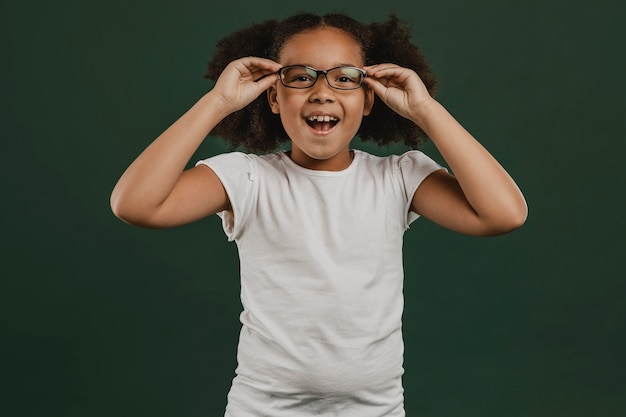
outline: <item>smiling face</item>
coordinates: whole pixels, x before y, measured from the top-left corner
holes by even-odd
[[[292,142],[291,160],[306,168],[333,171],[345,169],[350,165],[352,159],[349,149],[350,143],[359,129],[363,116],[370,113],[373,103],[373,92],[364,86],[354,90],[338,90],[330,87],[324,75],[320,75],[312,87],[304,89],[287,88],[279,82],[268,90],[268,99],[273,112],[279,114],[285,130]],[[305,65],[320,70],[325,70],[346,65],[360,68],[364,66],[361,49],[356,41],[348,33],[330,26],[298,33],[288,40],[281,51],[279,62],[282,66]]]

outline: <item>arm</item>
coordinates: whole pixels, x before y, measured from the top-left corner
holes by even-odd
[[[449,114],[446,109],[429,95],[424,85],[414,71],[391,64],[381,64],[365,68],[369,74],[365,81],[387,105],[399,114],[418,124],[431,139],[448,164],[454,176],[442,171],[435,172],[425,179],[415,193],[412,200],[412,210],[451,230],[472,235],[495,235],[508,232],[522,225],[527,217],[527,207],[523,196],[512,178],[488,151]]]
[[[277,80],[276,71],[281,67],[276,62],[260,58],[241,58],[228,65],[218,79],[214,88],[200,99],[195,105],[165,131],[140,154],[125,171],[111,193],[111,208],[116,216],[133,225],[156,228],[182,225],[226,209],[229,205],[228,197],[219,179],[211,169],[205,166],[198,166],[185,171],[185,166],[211,130],[227,115],[246,106]]]

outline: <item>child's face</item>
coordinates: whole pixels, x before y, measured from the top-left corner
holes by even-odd
[[[328,170],[342,170],[350,164],[349,144],[359,129],[363,116],[370,113],[373,102],[373,92],[364,86],[354,90],[338,90],[330,87],[323,73],[312,87],[304,89],[287,88],[279,82],[268,91],[268,98],[273,112],[280,115],[282,123],[292,142],[291,158],[298,164],[310,168]],[[279,61],[282,66],[297,65],[306,65],[319,70],[325,70],[344,65],[362,68],[364,64],[360,47],[350,36],[343,31],[335,28],[320,28],[296,34],[284,45]],[[314,123],[309,119],[313,116],[328,116],[334,121],[325,123]]]

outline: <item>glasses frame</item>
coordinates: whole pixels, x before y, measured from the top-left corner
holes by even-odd
[[[364,78],[368,76],[364,70],[357,67],[346,65],[337,66],[327,70],[318,70],[312,67],[304,65],[291,65],[280,68],[277,72],[282,85],[288,88],[299,89],[307,89],[312,87],[316,84],[318,79],[321,74],[323,74],[329,86],[334,89],[346,91],[347,90],[354,90],[358,89],[362,86]],[[328,78],[328,73],[339,68],[346,68],[356,70],[362,74],[362,77],[360,81],[358,86],[349,88],[343,88],[332,86]],[[297,67],[301,67],[316,73],[316,76],[311,85],[306,87],[299,87],[291,86],[287,85],[283,79],[283,71],[286,69],[294,68]]]

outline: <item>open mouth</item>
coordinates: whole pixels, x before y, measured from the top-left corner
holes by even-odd
[[[306,123],[313,129],[317,131],[323,132],[332,130],[332,129],[339,121],[339,119],[333,116],[325,115],[314,116],[310,116],[306,119]]]

